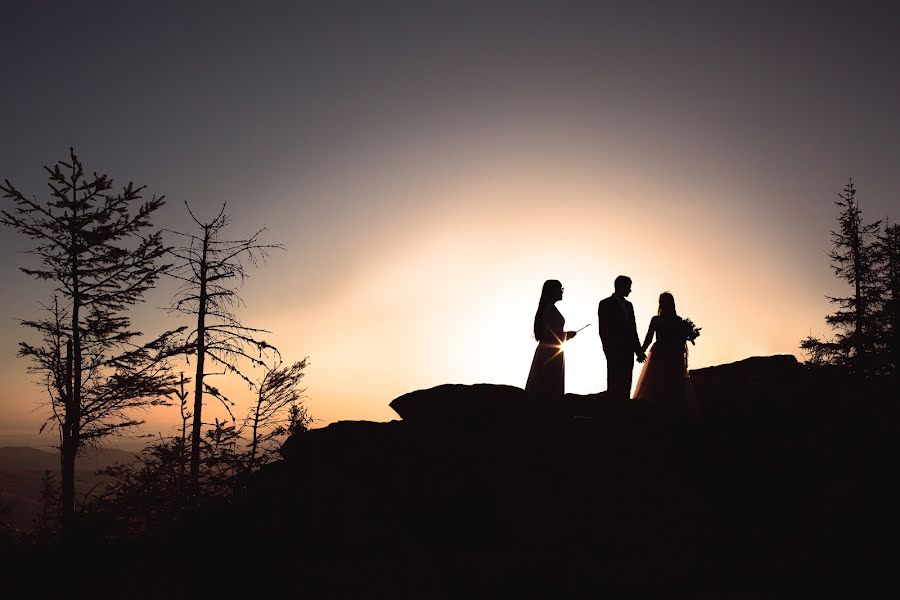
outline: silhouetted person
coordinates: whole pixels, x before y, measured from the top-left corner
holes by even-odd
[[[563,297],[563,287],[558,280],[546,280],[543,285],[541,297],[535,314],[533,328],[535,338],[538,342],[525,388],[526,392],[546,400],[561,400],[564,394],[565,380],[565,360],[562,346],[563,342],[574,337],[577,333],[564,331],[565,320],[554,304]]]
[[[693,330],[691,326],[678,316],[673,295],[667,291],[659,296],[658,314],[652,318],[641,351],[645,352],[656,335],[656,342],[651,349],[638,380],[634,398],[649,401],[659,405],[672,415],[679,416],[696,413],[696,401],[687,368],[687,341],[692,338]]]
[[[644,362],[645,355],[641,348],[636,328],[633,306],[626,298],[630,293],[632,282],[628,276],[620,275],[614,282],[615,291],[611,296],[601,301],[598,307],[598,329],[607,363],[607,389],[611,398],[628,400],[630,396],[634,358],[636,354],[638,362]]]

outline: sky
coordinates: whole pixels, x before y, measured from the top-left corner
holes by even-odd
[[[266,226],[265,240],[284,245],[242,287],[244,322],[267,330],[287,361],[308,357],[306,403],[319,425],[345,419],[388,420],[398,417],[387,404],[399,394],[444,383],[497,383],[524,386],[535,345],[530,326],[544,279],[561,279],[566,294],[558,306],[571,329],[591,325],[567,345],[567,392],[592,393],[605,389],[605,364],[596,330],[596,307],[619,274],[631,275],[639,335],[643,336],[661,291],[673,292],[680,312],[704,328],[689,357],[692,369],[754,356],[797,352],[800,338],[826,334],[827,294],[844,294],[825,257],[838,193],[852,176],[866,218],[900,217],[900,4],[872,2],[713,3],[609,2],[60,2],[4,0],[0,27],[0,176],[37,198],[47,196],[42,166],[64,159],[72,145],[87,167],[167,198],[156,225],[185,231],[189,226],[183,202],[210,219],[225,202],[237,237]],[[36,316],[50,289],[19,272],[28,242],[7,228],[0,231],[0,377],[0,445],[31,441],[45,415],[41,393],[15,355],[19,339],[31,339],[18,320]],[[159,332],[174,322],[164,311],[175,285],[165,280],[132,315],[140,331]],[[168,434],[178,415],[173,407],[148,412],[144,432]],[[226,378],[219,382],[243,406],[251,399],[250,389]]]

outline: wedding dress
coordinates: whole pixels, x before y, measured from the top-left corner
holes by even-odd
[[[564,329],[565,319],[554,305],[550,304],[543,311],[541,323],[539,344],[536,348],[525,388],[526,392],[539,397],[549,399],[561,399],[564,394],[565,370],[565,360],[562,345],[565,335]]]
[[[687,340],[691,330],[684,320],[677,316],[654,316],[651,320],[650,326],[643,346],[645,350],[655,334],[656,340],[647,356],[637,383],[634,399],[652,402],[674,415],[696,414],[698,409],[687,367]]]

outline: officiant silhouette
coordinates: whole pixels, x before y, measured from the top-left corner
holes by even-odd
[[[538,344],[534,354],[525,389],[532,396],[546,402],[557,402],[563,399],[565,386],[565,357],[563,347],[565,341],[574,337],[577,332],[564,330],[565,320],[555,305],[563,296],[563,285],[557,280],[546,280],[543,285],[540,298],[533,322],[533,332]]]

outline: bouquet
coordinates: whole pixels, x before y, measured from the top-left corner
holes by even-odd
[[[684,329],[684,336],[686,340],[691,342],[692,345],[695,345],[696,338],[700,336],[700,332],[702,328],[696,326],[693,321],[689,318],[683,319]]]

